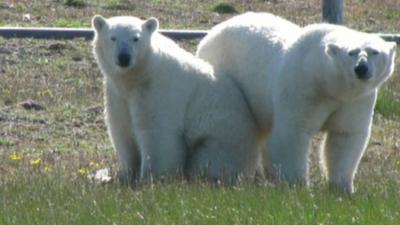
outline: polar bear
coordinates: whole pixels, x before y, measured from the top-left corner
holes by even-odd
[[[134,17],[114,17],[107,19],[98,15],[91,20],[96,34],[93,43],[93,54],[104,76],[105,104],[105,118],[110,138],[117,153],[120,164],[120,176],[128,182],[147,181],[151,178],[173,178],[182,172],[190,176],[203,176],[207,179],[229,182],[236,181],[239,176],[253,180],[259,157],[259,143],[256,126],[243,95],[228,76],[214,74],[213,67],[182,49],[172,41],[157,32],[159,24],[157,19],[151,18],[144,21]]]
[[[327,131],[327,137],[321,160],[325,167],[328,179],[333,187],[346,192],[354,192],[353,183],[354,175],[369,138],[377,89],[393,72],[396,44],[387,43],[374,35],[358,32],[344,27],[324,24],[307,26],[306,28],[301,28],[285,20],[267,13],[246,13],[215,26],[200,43],[196,54],[211,63],[216,71],[222,71],[232,76],[245,95],[258,124],[268,141],[264,157],[264,164],[273,176],[293,184],[308,184],[308,156],[311,138],[319,131]]]
[[[359,163],[369,139],[378,88],[393,73],[395,62],[396,44],[392,42],[386,42],[376,35],[356,31],[339,25],[315,24],[303,28],[302,34],[293,42],[284,55],[278,72],[272,82],[273,126],[267,149],[269,162],[275,173],[291,183],[308,183],[308,157],[311,137],[319,131],[326,131],[327,135],[322,153],[322,162],[325,166],[328,179],[332,187],[338,190],[350,193],[354,191],[353,180]]]

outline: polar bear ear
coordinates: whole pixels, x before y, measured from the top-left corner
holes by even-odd
[[[339,54],[340,50],[340,47],[338,45],[331,43],[327,43],[329,44],[326,44],[325,50],[326,54],[330,55],[331,56],[335,56],[335,55]]]
[[[92,19],[92,27],[98,32],[102,30],[103,28],[107,26],[107,22],[105,18],[100,15],[95,15]]]
[[[152,33],[158,29],[159,25],[159,23],[157,19],[153,17],[152,17],[148,19],[144,22],[143,27],[145,29],[150,33]]]

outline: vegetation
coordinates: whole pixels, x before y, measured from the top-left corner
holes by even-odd
[[[76,7],[81,8],[86,6],[87,4],[86,5],[85,1],[81,0],[65,0],[64,3],[67,6]]]
[[[226,3],[219,3],[215,5],[214,5],[212,9],[212,11],[217,13],[226,14],[238,13],[238,12],[235,8],[235,7],[230,4]]]
[[[219,224],[399,224],[400,190],[400,101],[399,56],[394,75],[381,89],[376,108],[372,135],[367,151],[362,160],[355,182],[357,193],[349,197],[329,191],[321,175],[316,147],[312,153],[311,188],[290,188],[262,182],[258,184],[244,184],[234,187],[211,186],[200,181],[191,183],[180,181],[129,188],[115,181],[106,184],[96,184],[86,177],[100,168],[110,168],[113,178],[117,167],[115,156],[107,136],[102,113],[102,77],[91,54],[91,43],[81,39],[64,41],[58,40],[0,39],[0,224]],[[212,12],[213,1],[177,0],[155,0],[147,1],[125,0],[115,1],[84,0],[74,1],[54,0],[34,1],[23,0],[0,3],[0,26],[43,26],[88,27],[93,14],[101,14],[105,16],[132,15],[143,17],[155,16],[160,19],[162,28],[206,29],[221,21],[234,15]],[[346,24],[354,28],[371,32],[399,32],[397,11],[400,7],[400,2],[393,0],[378,1],[368,0],[348,0],[346,4]],[[233,1],[226,1],[240,13],[248,10],[272,12],[302,25],[320,21],[320,0],[296,1]],[[193,52],[198,42],[193,40],[178,43]],[[67,2],[81,2],[82,6],[67,5]],[[320,135],[314,141],[314,145],[320,142]]]

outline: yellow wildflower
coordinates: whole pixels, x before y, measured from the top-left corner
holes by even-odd
[[[15,153],[14,153],[10,155],[9,158],[11,161],[18,161],[22,159],[23,158],[21,154]]]
[[[36,158],[38,159],[31,159],[30,164],[34,166],[37,166],[41,165],[41,161],[42,162],[40,158]]]
[[[96,162],[90,162],[89,165],[90,169],[91,168],[97,169],[100,168],[100,164]]]
[[[51,172],[51,168],[49,166],[45,166],[44,169],[45,172]]]
[[[89,172],[90,172],[88,168],[82,167],[83,168],[79,168],[78,173],[79,175],[83,176],[89,174]]]

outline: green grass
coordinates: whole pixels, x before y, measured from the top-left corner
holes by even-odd
[[[8,147],[10,147],[16,144],[14,141],[0,139],[0,145]]]
[[[363,189],[363,193],[350,196],[341,196],[321,187],[311,189],[297,188],[245,185],[230,188],[214,187],[201,183],[189,184],[185,183],[159,184],[149,185],[133,189],[114,183],[101,186],[92,184],[82,177],[67,177],[62,170],[43,174],[36,172],[29,176],[21,175],[22,179],[18,180],[8,178],[2,181],[2,190],[0,212],[0,224],[221,224],[300,224],[360,224],[365,225],[374,224],[397,224],[400,217],[398,210],[400,203],[393,194],[399,195],[399,189],[392,183],[386,183],[385,189],[377,190],[370,188]]]
[[[64,0],[64,2],[63,2],[66,6],[75,7],[81,8],[87,6],[87,3],[83,0]]]
[[[212,8],[212,11],[218,13],[227,14],[231,14],[238,13],[234,6],[228,3],[217,3],[219,4],[215,4]]]
[[[400,17],[400,9],[393,9],[388,11],[386,16],[387,16],[388,19],[399,19]]]
[[[90,27],[90,21],[72,20],[61,18],[56,20],[53,23],[54,26],[59,27],[79,28],[80,27]]]
[[[129,2],[128,0],[109,0],[103,7],[103,8],[113,10],[134,10],[136,6],[137,5],[133,2]]]
[[[380,92],[379,93],[375,109],[375,111],[385,116],[396,116],[400,115],[400,100],[399,95],[396,95],[392,92],[386,89],[385,89]]]
[[[19,224],[206,224],[365,224],[399,224],[400,192],[400,102],[400,56],[397,60],[394,76],[380,89],[370,143],[360,165],[355,182],[357,193],[352,196],[344,196],[328,190],[317,163],[318,155],[315,147],[311,155],[311,189],[291,188],[266,184],[248,184],[231,188],[210,186],[201,182],[187,183],[180,181],[129,188],[114,181],[105,185],[94,184],[86,178],[86,173],[101,168],[110,168],[115,178],[117,164],[114,152],[108,139],[102,113],[102,77],[92,57],[90,42],[81,39],[65,41],[0,38],[0,225]],[[87,0],[84,7],[66,7],[64,0],[29,1],[21,0],[14,3],[13,7],[0,2],[0,24],[15,26],[43,26],[88,27],[92,16],[99,13],[105,16],[132,15],[143,17],[155,16],[160,20],[161,28],[209,28],[233,14],[216,14],[209,8],[216,3],[212,1],[178,0],[157,0],[137,2],[132,0],[110,1]],[[400,8],[400,1],[390,0],[384,2],[349,0],[346,4],[346,24],[357,29],[378,32],[399,31],[395,9]],[[250,10],[271,12],[282,16],[302,25],[319,21],[320,0],[300,1],[243,1],[233,0],[227,2],[239,12]],[[18,103],[32,98],[45,107],[43,111],[25,110]],[[193,52],[197,44],[196,39],[178,43]],[[31,21],[22,21],[22,14],[31,14]],[[313,146],[320,142],[316,139]],[[123,7],[106,7],[115,5]]]

